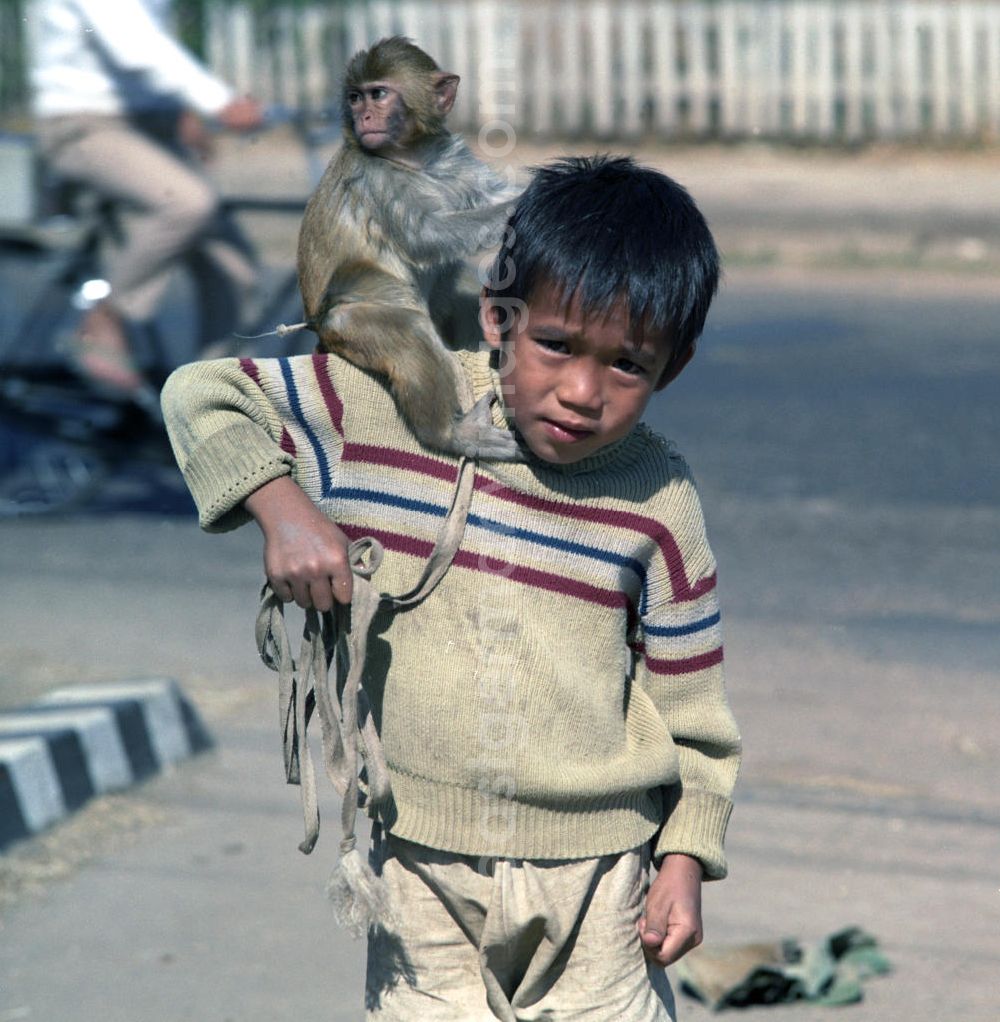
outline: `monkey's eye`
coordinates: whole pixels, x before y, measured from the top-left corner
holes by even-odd
[[[387,98],[389,94],[389,90],[384,87],[375,87],[371,89],[369,94],[372,100],[377,101],[383,100]]]
[[[354,90],[347,91],[347,100],[350,105],[355,105],[363,101],[363,97],[360,91]]]

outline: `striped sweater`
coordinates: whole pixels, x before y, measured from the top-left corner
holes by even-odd
[[[393,794],[382,818],[393,834],[431,847],[460,853],[544,859],[599,856],[653,841],[655,856],[680,851],[700,858],[710,878],[726,874],[723,842],[739,760],[739,737],[724,695],[715,563],[706,538],[698,496],[686,464],[670,444],[640,424],[626,438],[573,465],[484,463],[477,468],[473,498],[461,546],[446,577],[423,603],[403,612],[380,611],[371,628],[364,684],[385,749]],[[164,389],[163,404],[172,444],[206,529],[223,531],[248,520],[241,501],[262,484],[288,472],[349,537],[374,536],[386,550],[376,581],[382,592],[401,594],[416,582],[452,499],[457,461],[421,447],[404,424],[381,380],[331,355],[272,360],[226,360],[188,365],[175,372]],[[458,355],[476,398],[501,386],[484,353]],[[495,422],[506,424],[498,402]]]

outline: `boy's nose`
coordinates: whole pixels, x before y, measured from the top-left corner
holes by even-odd
[[[561,381],[559,396],[564,404],[592,413],[599,412],[602,403],[599,371],[594,367],[581,363],[567,368]]]

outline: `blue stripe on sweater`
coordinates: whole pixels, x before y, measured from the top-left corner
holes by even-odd
[[[638,560],[614,552],[508,525],[470,512],[467,518],[468,524],[498,535],[507,536],[555,549],[628,568],[635,573],[641,582],[645,579],[645,569]],[[447,508],[434,504],[380,491],[353,487],[338,487],[330,493],[331,497],[369,502],[428,514],[443,518],[447,513]]]
[[[356,487],[347,487],[339,486],[329,492],[330,498],[365,501],[382,505],[395,507],[444,518],[448,509],[439,505],[393,494]]]
[[[285,383],[291,410],[296,420],[305,433],[312,449],[320,472],[322,496],[329,496],[332,483],[328,459],[321,443],[304,415],[300,401],[289,358],[282,358],[278,360]]]
[[[644,626],[644,633],[649,636],[666,637],[674,637],[693,634],[710,628],[720,623],[720,613],[717,612],[708,617],[685,625],[673,626]]]
[[[508,525],[470,513],[468,517],[468,522],[495,533],[535,543],[540,545],[631,569],[643,583],[645,576],[645,570],[642,564],[635,559],[607,550]]]

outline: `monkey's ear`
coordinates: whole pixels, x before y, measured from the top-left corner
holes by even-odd
[[[435,106],[438,113],[441,117],[445,117],[450,111],[454,104],[460,79],[458,75],[447,72],[438,72],[433,77],[433,86],[435,97]]]

